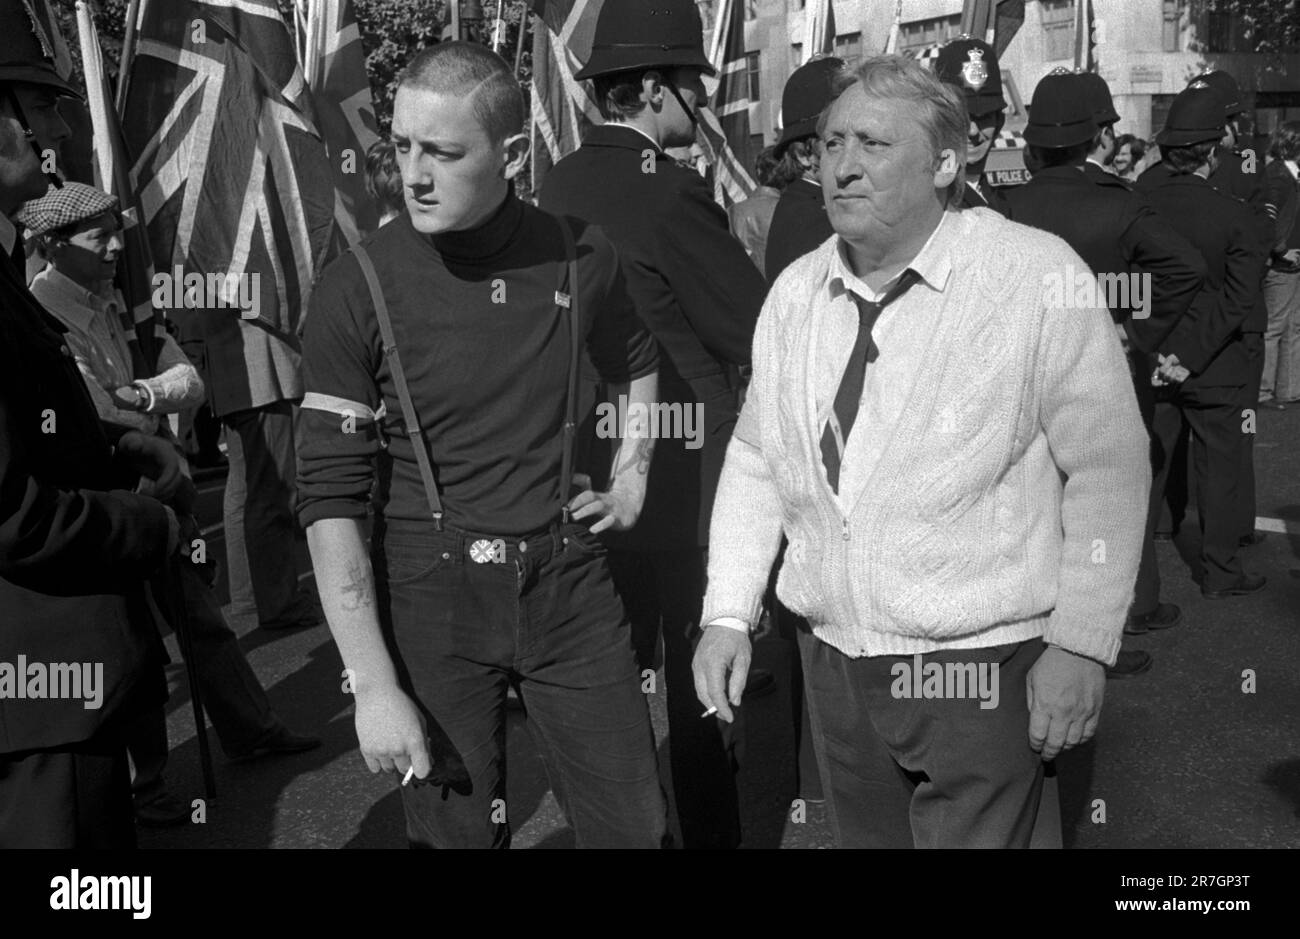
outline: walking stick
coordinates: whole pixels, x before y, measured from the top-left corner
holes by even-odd
[[[209,800],[216,797],[215,779],[196,665],[192,649],[192,638],[190,634],[190,624],[183,583],[182,559],[175,555],[169,564],[167,574],[167,593],[172,615],[171,620],[185,664],[190,690],[206,796]]]

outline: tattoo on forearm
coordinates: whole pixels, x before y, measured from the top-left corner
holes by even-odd
[[[625,447],[620,447],[615,460],[614,479],[626,470],[633,470],[638,474],[643,476],[647,474],[651,463],[655,445],[654,439],[649,436],[637,438],[626,459],[622,455]],[[624,445],[629,441],[625,440]]]
[[[374,581],[372,569],[366,560],[351,562],[347,574],[347,579],[342,588],[342,605],[344,609],[351,612],[374,606]]]

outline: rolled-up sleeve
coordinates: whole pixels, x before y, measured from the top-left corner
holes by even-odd
[[[368,314],[366,321],[373,320],[359,266],[350,254],[330,266],[313,292],[303,339],[303,379],[305,392],[296,427],[297,473],[297,516],[304,528],[323,518],[364,518],[368,511],[380,438],[377,417],[382,404],[376,380],[378,347],[373,331],[361,328],[361,314]]]

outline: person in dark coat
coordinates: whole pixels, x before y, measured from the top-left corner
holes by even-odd
[[[1148,202],[1196,246],[1206,264],[1206,289],[1217,297],[1210,316],[1182,319],[1162,346],[1189,374],[1182,383],[1158,395],[1152,423],[1155,440],[1151,512],[1158,513],[1163,501],[1163,481],[1185,420],[1192,428],[1192,461],[1201,533],[1202,594],[1212,599],[1251,594],[1265,587],[1265,578],[1243,572],[1235,514],[1241,463],[1239,456],[1243,424],[1239,406],[1243,391],[1253,380],[1253,364],[1243,345],[1242,329],[1255,306],[1266,255],[1253,233],[1254,220],[1248,204],[1214,188],[1208,181],[1214,166],[1222,119],[1221,100],[1212,88],[1192,86],[1174,100],[1164,130],[1156,137],[1170,175],[1144,191]]]
[[[11,256],[18,234],[8,217],[26,201],[43,195],[50,182],[42,168],[42,154],[56,150],[69,131],[55,107],[56,95],[76,95],[45,58],[23,9],[0,13],[0,294],[0,847],[114,848],[135,846],[129,771],[122,729],[134,717],[164,697],[160,639],[145,606],[145,578],[157,571],[181,542],[178,515],[156,498],[132,493],[142,474],[152,479],[159,498],[173,498],[182,481],[179,459],[163,442],[100,422],[59,324],[32,296]]]
[[[999,189],[988,184],[983,177],[985,165],[1005,122],[1007,102],[1004,98],[1000,67],[994,49],[984,42],[965,35],[944,45],[935,60],[935,70],[940,80],[959,89],[965,97],[970,124],[968,139],[966,185],[961,204],[962,208],[987,207],[1006,215],[1005,195]]]
[[[592,80],[606,122],[589,130],[580,148],[553,167],[542,189],[540,207],[600,226],[618,250],[634,307],[662,348],[658,405],[662,414],[682,413],[680,433],[661,426],[651,431],[658,437],[641,518],[630,532],[607,538],[615,581],[630,615],[641,669],[652,669],[658,630],[662,623],[674,789],[685,847],[733,847],[740,841],[738,804],[731,762],[718,720],[699,718],[690,663],[702,606],[709,521],[725,451],[738,414],[739,370],[749,365],[752,334],[767,289],[761,274],[729,230],[726,216],[699,175],[676,165],[663,151],[695,140],[695,109],[705,98],[701,75],[712,70],[703,54],[701,21],[690,0],[610,0],[600,10],[591,58],[575,77]],[[592,469],[609,465],[603,456],[591,461]]]
[[[1119,119],[1108,84],[1097,72],[1082,72],[1076,74],[1076,80],[1081,91],[1092,105],[1094,121],[1099,131],[1092,142],[1083,168],[1087,176],[1095,181],[1107,176],[1118,179],[1123,178],[1112,171],[1112,167],[1118,146],[1114,128]]]
[[[1196,250],[1121,180],[1105,172],[1091,179],[1082,167],[1097,135],[1093,104],[1074,74],[1058,69],[1044,78],[1035,89],[1030,120],[1025,132],[1032,162],[1038,166],[1030,182],[1006,194],[1010,219],[1058,234],[1083,257],[1095,275],[1105,275],[1110,282],[1132,284],[1135,290],[1116,291],[1108,300],[1114,322],[1129,346],[1135,388],[1145,419],[1150,420],[1153,403],[1150,379],[1154,357],[1163,349],[1163,342],[1201,292],[1204,280],[1204,264]],[[1177,605],[1159,602],[1159,580],[1155,565],[1152,522],[1146,534],[1133,608],[1125,628],[1130,634],[1177,626],[1183,616]],[[1148,653],[1124,651],[1108,673],[1115,677],[1147,670],[1151,663]]]
[[[834,233],[826,214],[818,170],[816,127],[819,116],[830,101],[832,79],[843,68],[844,62],[832,55],[810,61],[796,70],[785,85],[782,98],[782,132],[775,149],[788,182],[775,209],[768,237],[764,274],[772,284],[789,264],[829,239]]]

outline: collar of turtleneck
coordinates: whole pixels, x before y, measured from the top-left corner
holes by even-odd
[[[500,206],[487,220],[475,228],[427,236],[428,241],[443,258],[449,261],[475,264],[494,259],[509,248],[519,231],[524,219],[523,203],[516,197],[512,189],[508,192]]]

